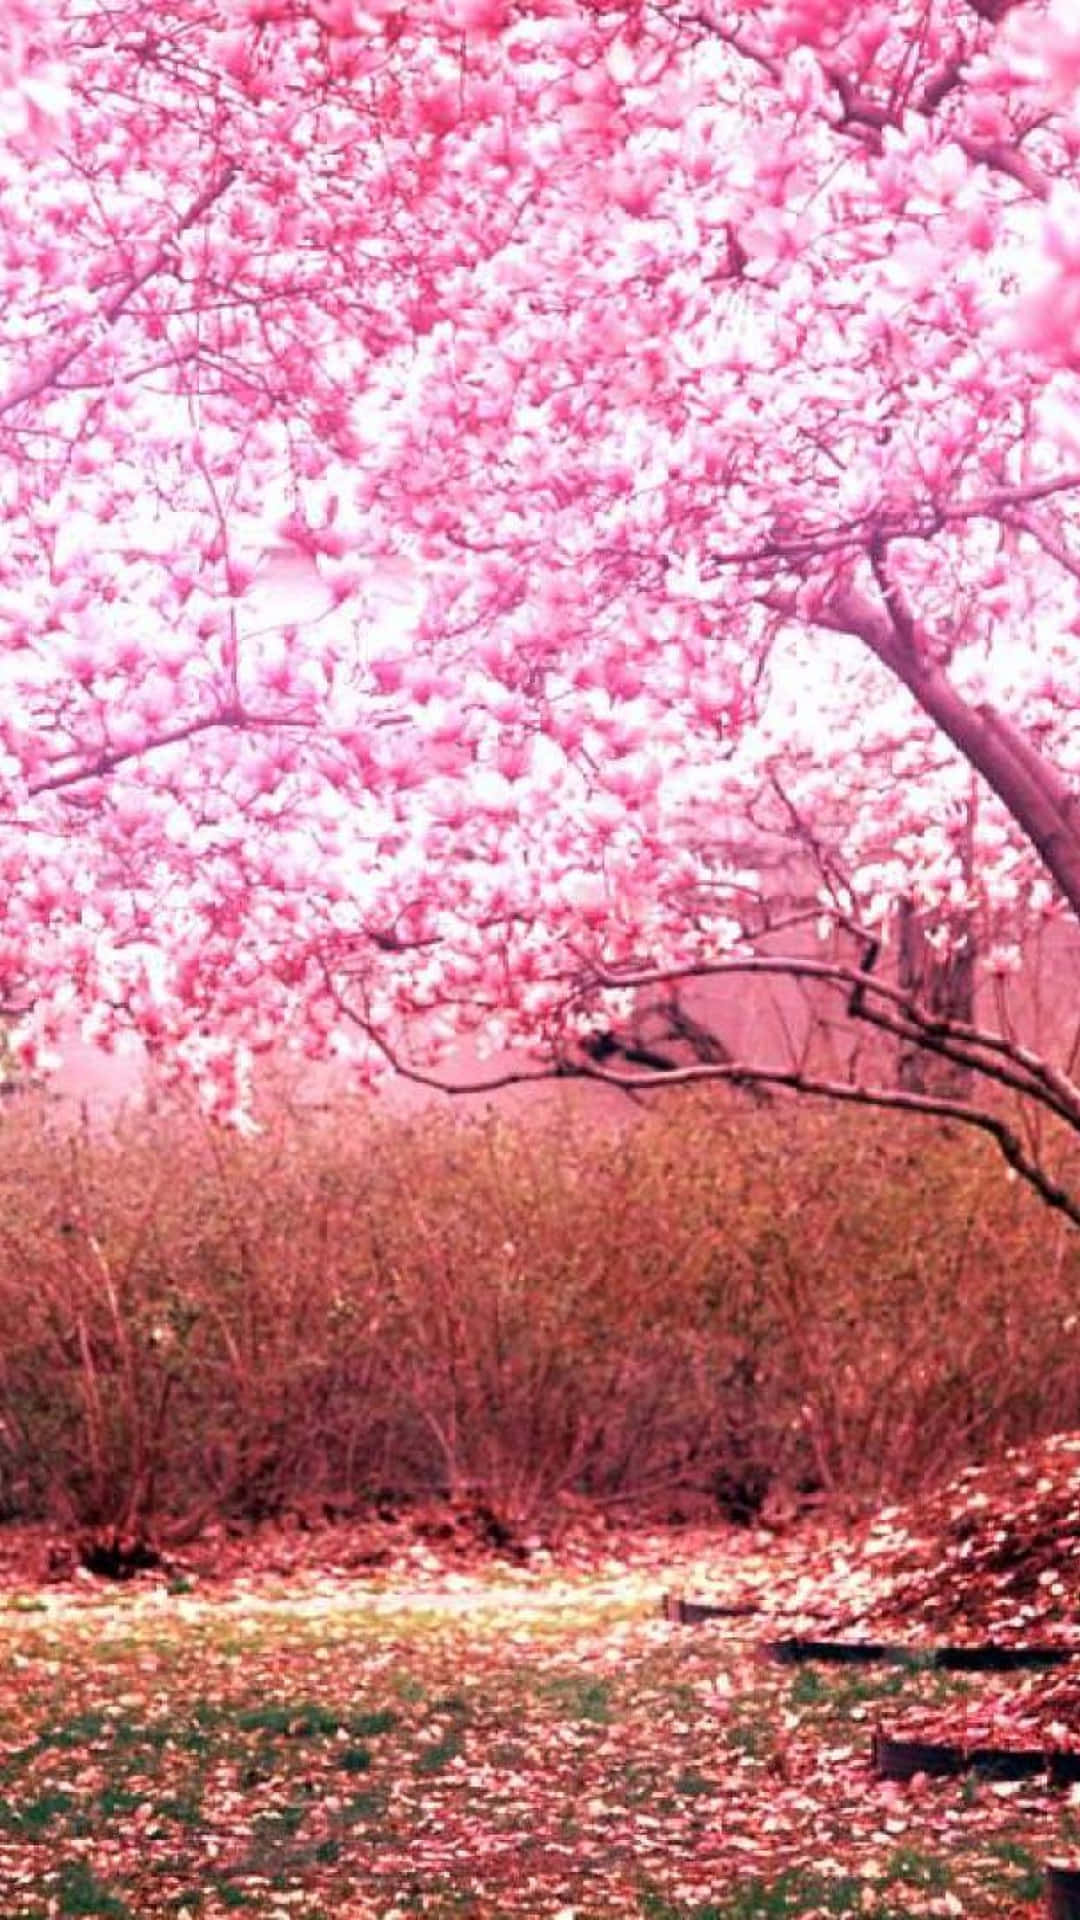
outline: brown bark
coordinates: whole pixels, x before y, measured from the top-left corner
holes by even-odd
[[[897,911],[897,969],[900,989],[920,1005],[931,1020],[968,1025],[974,1024],[976,948],[970,915],[948,929],[948,943],[941,951],[934,945],[926,916],[909,896],[900,902]],[[973,1071],[966,1063],[933,1056],[915,1035],[901,1039],[898,1046],[898,1082],[901,1087],[916,1092],[934,1091],[963,1094],[969,1090]]]
[[[818,616],[820,624],[858,638],[907,689],[926,714],[998,796],[1033,847],[1075,914],[1080,918],[1080,801],[1055,768],[1013,723],[987,702],[974,706],[958,692],[940,665],[927,657],[913,639],[894,602],[886,613],[861,591],[851,587],[836,595],[828,609]]]

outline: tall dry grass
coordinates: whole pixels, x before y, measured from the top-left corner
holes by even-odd
[[[0,1519],[41,1517],[142,1533],[196,1526],[201,1519],[351,1512],[373,1499],[475,1494],[507,1527],[529,1526],[569,1495],[640,1511],[709,1511],[742,1517],[812,1495],[849,1506],[912,1491],[968,1462],[1047,1430],[1080,1425],[1080,1239],[1013,1181],[981,1140],[931,1124],[783,1104],[763,1111],[719,1092],[672,1095],[633,1125],[599,1129],[569,1109],[555,1121],[466,1123],[439,1110],[396,1121],[361,1103],[307,1117],[284,1099],[268,1105],[259,1139],[223,1135],[182,1105],[122,1117],[110,1131],[62,1130],[44,1105],[10,1102],[0,1132]]]

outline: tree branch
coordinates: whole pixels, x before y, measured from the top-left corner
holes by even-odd
[[[866,1018],[863,1009],[869,999],[898,1023],[895,1029],[917,1039],[934,1040],[936,1052],[946,1045],[956,1048],[955,1060],[994,1080],[1008,1091],[1035,1100],[1070,1127],[1080,1132],[1080,1086],[1017,1041],[992,1031],[926,1014],[912,995],[873,974],[873,944],[858,966],[795,956],[746,955],[679,968],[610,971],[598,966],[589,969],[588,986],[600,990],[636,992],[672,980],[744,976],[784,977],[821,983],[843,993],[854,1016]]]
[[[449,1080],[435,1071],[412,1066],[374,1023],[343,997],[325,960],[320,963],[327,991],[342,1015],[360,1029],[394,1072],[410,1082],[454,1097],[489,1094],[518,1085],[540,1084],[563,1079],[591,1080],[635,1098],[662,1088],[721,1081],[746,1089],[784,1089],[815,1097],[955,1121],[991,1137],[1009,1166],[1050,1206],[1080,1226],[1080,1202],[1028,1152],[1013,1128],[998,1114],[958,1096],[837,1080],[793,1067],[755,1065],[728,1054],[684,1065],[603,1034],[592,1044],[585,1037],[574,1056],[559,1050],[548,1063],[505,1068],[470,1080]],[[682,979],[741,973],[809,978],[845,988],[849,997],[862,996],[857,1015],[917,1043],[1042,1106],[1074,1132],[1080,1133],[1080,1087],[1014,1040],[961,1023],[929,1019],[910,996],[871,975],[876,954],[867,954],[860,966],[767,956],[749,956],[681,968],[610,971],[590,968],[589,988],[627,991]],[[604,1063],[616,1055],[648,1065],[645,1073],[617,1072]],[[864,1002],[876,995],[884,1005],[871,1009]]]
[[[962,1099],[885,1087],[856,1085],[791,1069],[760,1067],[736,1060],[667,1068],[661,1073],[626,1074],[614,1072],[587,1060],[559,1060],[547,1066],[509,1068],[471,1081],[451,1081],[403,1062],[387,1040],[345,1005],[341,1010],[361,1026],[395,1072],[412,1082],[453,1097],[487,1094],[518,1085],[534,1085],[568,1078],[599,1083],[629,1095],[640,1095],[666,1088],[721,1081],[787,1089],[812,1097],[954,1121],[992,1137],[1007,1164],[1049,1205],[1080,1227],[1080,1203],[1027,1153],[1017,1134],[1001,1117]]]
[[[1080,840],[1075,819],[1076,799],[1052,765],[990,705],[971,706],[950,682],[942,668],[910,643],[907,625],[900,626],[854,585],[845,585],[813,616],[820,626],[857,637],[908,690],[927,715],[999,797],[1042,860],[1074,912],[1080,915]]]
[[[178,220],[174,231],[158,245],[147,264],[137,272],[132,272],[100,309],[95,324],[110,327],[119,319],[133,295],[168,266],[175,241],[220,199],[238,176],[239,168],[230,164],[191,204]],[[74,345],[58,349],[36,368],[15,381],[0,397],[0,418],[58,383],[61,378],[93,345],[93,334],[83,333]]]

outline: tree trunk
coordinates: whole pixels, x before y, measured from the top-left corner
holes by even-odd
[[[930,1017],[973,1026],[976,946],[970,914],[956,914],[947,930],[947,943],[940,947],[932,941],[935,929],[909,896],[900,901],[897,911],[897,947],[898,983],[902,990],[916,999]],[[915,1039],[898,1042],[898,1082],[903,1089],[920,1093],[939,1093],[964,1096],[971,1091],[972,1069],[936,1056]]]

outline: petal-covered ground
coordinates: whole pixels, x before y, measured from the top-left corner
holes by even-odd
[[[1080,1804],[1044,1780],[879,1782],[869,1763],[874,1727],[968,1743],[1080,1747],[1080,1681],[1071,1674],[964,1675],[895,1667],[784,1666],[762,1657],[761,1642],[780,1633],[886,1638],[912,1645],[987,1638],[1079,1644],[1080,1445],[1064,1440],[969,1477],[909,1515],[893,1511],[859,1534],[589,1533],[516,1564],[471,1559],[459,1533],[437,1542],[399,1526],[376,1551],[369,1530],[266,1535],[241,1547],[218,1541],[122,1586],[75,1575],[41,1584],[27,1577],[45,1537],[6,1535],[0,1589],[0,1911],[6,1920],[85,1914],[364,1920],[409,1915],[537,1916],[537,1920],[753,1920],[753,1916],[1032,1916],[1043,1911],[1043,1862],[1080,1856]],[[759,1611],[688,1627],[661,1617],[665,1590]]]

